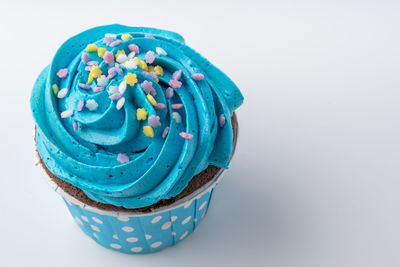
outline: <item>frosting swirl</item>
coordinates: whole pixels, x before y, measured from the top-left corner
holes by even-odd
[[[232,145],[232,126],[229,119],[243,100],[241,93],[230,79],[199,54],[184,44],[183,38],[176,33],[150,28],[110,25],[90,29],[69,39],[59,48],[51,64],[42,71],[34,86],[31,97],[31,107],[37,127],[36,145],[39,153],[48,169],[58,177],[80,188],[93,200],[129,208],[136,208],[151,205],[161,199],[173,197],[181,192],[193,176],[206,168],[210,164],[224,168],[228,167]]]

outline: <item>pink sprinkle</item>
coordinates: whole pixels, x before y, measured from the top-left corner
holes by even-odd
[[[157,103],[157,105],[155,107],[156,110],[160,110],[165,108],[165,104],[163,103]]]
[[[167,135],[169,131],[169,126],[165,127],[165,128],[162,134],[162,138],[165,138]]]
[[[84,105],[84,101],[82,100],[80,100],[77,105],[77,109],[76,107],[77,111],[82,111]]]
[[[150,115],[148,119],[148,124],[154,128],[160,126],[161,126],[160,119],[160,117],[159,116],[151,115]]]
[[[145,76],[148,76],[155,80],[157,79],[157,73],[155,72],[148,72],[144,71],[141,73]]]
[[[121,69],[119,64],[117,62],[115,65],[115,69],[119,75],[122,75],[123,74],[123,70]]]
[[[81,56],[81,61],[85,64],[88,62],[89,58],[89,57],[88,53],[84,52],[83,52]]]
[[[172,109],[181,109],[183,106],[183,104],[173,104],[171,105]]]
[[[149,81],[145,80],[142,84],[141,82],[141,86],[143,90],[146,94],[151,94],[153,96],[157,95],[156,94],[156,93],[155,89],[154,89],[151,81]]]
[[[181,70],[177,70],[179,71],[175,71],[172,76],[172,79],[175,80],[179,80],[181,78],[182,72]]]
[[[107,77],[109,80],[115,77],[116,75],[116,73],[114,72],[110,74],[109,73]]]
[[[224,126],[226,122],[226,118],[225,118],[224,114],[221,114],[219,117],[219,123],[220,127],[223,127]]]
[[[165,95],[167,98],[172,98],[174,94],[174,90],[170,87],[169,86],[166,90]]]
[[[121,98],[122,96],[122,94],[120,93],[115,93],[110,96],[108,97],[112,100],[117,100]]]
[[[200,73],[196,73],[192,75],[192,79],[198,81],[202,80],[204,77],[204,75]]]
[[[66,77],[68,73],[68,69],[66,68],[62,69],[61,69],[57,72],[57,76],[60,78],[64,78]]]
[[[85,71],[90,71],[92,68],[92,66],[86,66],[85,69]]]
[[[73,121],[73,130],[76,131],[77,131],[78,127],[78,123],[75,121]]]
[[[117,157],[117,159],[119,162],[123,164],[129,162],[129,157],[124,153],[119,153]]]
[[[83,89],[88,90],[92,88],[88,85],[83,83],[79,83],[78,86]]]
[[[96,66],[100,63],[97,61],[88,61],[87,64],[89,66]]]
[[[104,62],[107,64],[112,64],[114,61],[114,56],[112,52],[110,51],[106,51],[103,56]]]
[[[155,53],[152,51],[148,51],[145,56],[146,63],[151,64],[154,62],[155,58]]]
[[[193,135],[185,132],[181,132],[179,135],[185,139],[192,139],[193,137]]]
[[[108,45],[111,47],[115,47],[119,45],[122,41],[121,40],[117,40],[112,42]]]
[[[91,89],[95,92],[100,92],[104,90],[104,88],[102,87],[94,87]]]
[[[131,52],[135,52],[135,54],[139,54],[139,47],[135,44],[131,44],[129,45],[128,46],[128,47]]]
[[[182,83],[180,81],[174,80],[170,80],[169,83],[169,85],[173,88],[177,89],[181,87]]]
[[[154,35],[152,34],[145,34],[145,38],[155,39]]]
[[[103,39],[103,43],[107,45],[107,46],[111,44],[113,42],[113,38],[111,37],[106,37]]]

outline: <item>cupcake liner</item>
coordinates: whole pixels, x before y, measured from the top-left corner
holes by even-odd
[[[107,248],[126,253],[134,254],[155,252],[174,245],[189,236],[197,227],[207,213],[215,188],[218,183],[225,173],[226,169],[220,169],[213,179],[189,195],[177,201],[170,205],[159,208],[150,212],[110,211],[103,210],[87,205],[73,197],[64,191],[48,176],[40,162],[35,146],[35,164],[41,167],[49,184],[64,200],[72,216],[77,224],[84,233],[99,244]],[[233,143],[232,158],[235,150],[238,131],[236,115],[234,115],[235,127],[235,139]]]

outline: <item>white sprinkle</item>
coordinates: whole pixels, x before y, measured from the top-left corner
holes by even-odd
[[[65,118],[69,117],[73,115],[73,110],[67,110],[61,113],[61,118]]]
[[[126,62],[125,62],[124,66],[128,69],[137,69],[137,62],[135,60],[131,59],[130,59]]]
[[[109,86],[109,92],[111,95],[118,92],[118,87],[116,86]]]
[[[106,36],[104,37],[110,37],[116,39],[117,37],[117,35],[115,34],[108,33],[104,35]]]
[[[166,56],[167,56],[167,55],[166,51],[162,48],[160,47],[156,47],[156,52],[161,55]]]
[[[116,61],[121,64],[127,61],[127,55],[125,54],[121,54],[117,57]]]
[[[133,59],[135,56],[136,55],[134,51],[133,51],[129,53],[127,58],[129,59]]]
[[[182,121],[181,115],[177,112],[172,112],[172,116],[175,120],[176,123],[181,123]]]
[[[97,86],[102,87],[106,87],[109,81],[109,79],[104,75],[100,75],[102,76],[98,78],[97,81]]]
[[[125,102],[125,98],[123,97],[121,97],[117,102],[116,106],[117,110],[120,110],[123,106]]]
[[[97,109],[98,105],[98,104],[94,99],[90,99],[86,101],[86,105],[85,105],[87,109],[90,109],[88,110],[93,111]]]
[[[125,91],[127,87],[127,85],[126,81],[123,81],[119,84],[118,89],[119,93],[123,94]]]
[[[66,95],[68,91],[68,88],[64,88],[60,90],[57,95],[57,98],[64,98]]]

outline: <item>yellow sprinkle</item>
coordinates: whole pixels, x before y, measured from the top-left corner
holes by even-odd
[[[91,69],[90,73],[93,77],[94,78],[99,78],[101,76],[102,72],[102,70],[97,66],[93,66]]]
[[[164,75],[163,68],[160,66],[158,65],[154,67],[154,70],[158,76],[162,76]]]
[[[148,113],[144,108],[138,108],[137,111],[137,120],[146,120]]]
[[[118,50],[115,55],[115,58],[119,58],[117,57],[121,54],[126,54],[124,50]]]
[[[136,65],[140,66],[138,67],[144,70],[145,71],[149,71],[149,69],[145,61],[138,59],[140,58],[134,57],[134,59],[138,64]]]
[[[86,51],[89,52],[93,52],[97,51],[98,48],[96,44],[88,44],[86,48]]]
[[[158,105],[157,104],[157,103],[153,96],[149,94],[146,95],[148,96],[146,96],[149,102],[154,106]]]
[[[98,56],[101,58],[103,58],[104,55],[107,50],[105,49],[107,48],[98,48],[98,52],[97,50],[98,54]]]
[[[143,129],[143,133],[148,137],[153,138],[154,136],[154,131],[152,127],[150,126],[144,126]]]
[[[88,78],[88,83],[89,85],[93,82],[94,78],[92,74],[90,72]]]
[[[148,72],[154,72],[154,66],[148,65]]]
[[[52,86],[52,90],[55,96],[56,95],[57,95],[59,91],[59,88],[57,84],[53,84]]]
[[[129,34],[122,34],[121,39],[124,41],[126,41],[132,38],[134,38]]]
[[[125,81],[127,81],[125,82],[131,86],[134,86],[137,82],[137,78],[136,74],[128,73],[124,78]]]

